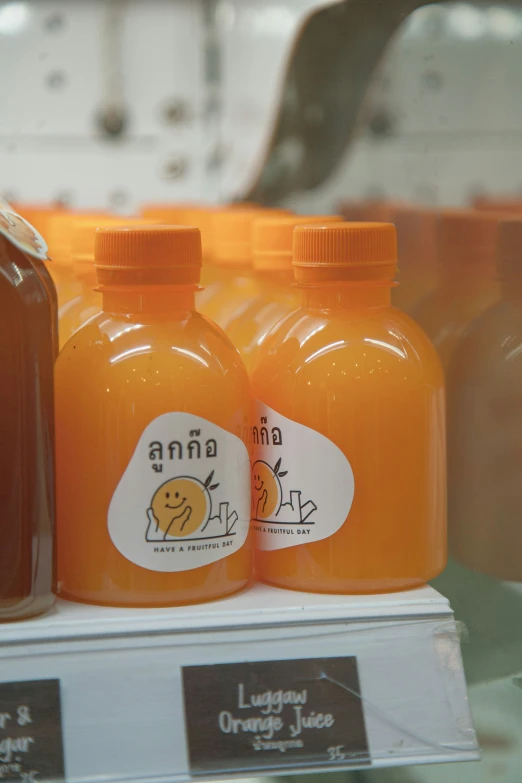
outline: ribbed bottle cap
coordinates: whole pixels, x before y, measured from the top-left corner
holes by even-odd
[[[297,226],[294,231],[294,258],[293,263],[296,280],[303,283],[316,281],[393,279],[396,267],[397,253],[396,231],[394,225],[387,223],[347,223],[321,225]]]
[[[225,210],[217,211],[213,217],[212,225],[213,237],[213,254],[215,262],[221,265],[237,265],[252,264],[252,230],[254,222],[259,219],[276,215],[291,215],[290,210],[272,209],[229,208]]]
[[[436,230],[437,260],[443,264],[453,264],[461,262],[472,262],[493,263],[496,255],[496,250],[499,215],[465,209],[461,210],[442,210],[438,215]]]
[[[254,221],[252,233],[252,261],[255,269],[261,271],[279,271],[292,269],[293,251],[293,240],[294,228],[299,225],[324,224],[342,222],[342,217],[335,215],[298,215],[293,216],[286,216],[264,217]]]
[[[99,228],[145,226],[151,225],[151,222],[138,218],[123,218],[105,216],[100,217],[86,216],[81,217],[77,216],[71,220],[71,258],[74,263],[83,263],[93,265],[94,261],[96,230]]]
[[[136,284],[149,285],[167,284],[178,285],[197,284],[200,278],[201,260],[201,244],[200,233],[197,227],[149,225],[140,227],[115,227],[99,228],[96,233],[95,246],[95,265],[98,282],[102,285]]]
[[[188,208],[185,211],[182,222],[184,224],[197,227],[201,233],[201,238],[203,258],[206,261],[211,261],[213,257],[213,222],[214,216],[218,210],[216,207],[199,205],[194,207]]]

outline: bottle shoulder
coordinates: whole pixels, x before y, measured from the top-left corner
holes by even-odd
[[[161,376],[193,377],[205,373],[217,380],[226,375],[236,375],[242,380],[246,373],[238,353],[223,332],[214,324],[197,312],[190,312],[178,320],[154,321],[100,312],[83,325],[64,345],[57,360],[57,373],[88,375],[93,372],[98,374],[116,370],[120,376],[130,376],[141,370]]]
[[[429,338],[414,320],[403,312],[391,306],[359,310],[321,313],[303,308],[296,310],[279,322],[269,335],[256,369],[275,363],[282,363],[295,372],[319,372],[331,366],[343,367],[343,372],[352,375],[360,368],[368,372],[379,364],[382,371],[389,372],[396,368],[403,372],[407,366],[411,372],[432,372],[434,376],[441,376],[442,372],[436,352]]]

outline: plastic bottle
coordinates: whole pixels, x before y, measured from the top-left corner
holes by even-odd
[[[392,303],[406,312],[410,312],[427,296],[434,291],[437,285],[436,242],[436,228],[437,212],[433,210],[405,206],[391,210],[390,220],[396,227],[398,243],[398,285],[392,289]]]
[[[256,405],[253,430],[252,509],[257,551],[257,572],[261,580],[282,587],[314,592],[359,593],[395,591],[419,586],[440,572],[446,563],[446,507],[444,383],[440,362],[428,338],[408,316],[390,305],[390,291],[396,268],[396,235],[391,224],[344,223],[294,229],[294,272],[301,289],[302,306],[280,322],[272,332],[252,376],[252,390]]]
[[[436,230],[438,274],[438,287],[412,310],[412,315],[432,340],[440,356],[444,369],[448,367],[452,353],[470,322],[498,299],[499,287],[494,277],[495,251],[498,216],[467,210],[455,210],[439,213]]]
[[[522,219],[499,223],[498,277],[501,281],[501,299],[472,323],[455,351],[448,374],[448,449],[450,546],[455,558],[467,567],[507,580],[522,581],[522,485],[520,474],[522,425]]]
[[[49,269],[56,287],[58,299],[59,322],[62,317],[62,309],[72,300],[81,295],[81,286],[76,277],[71,256],[72,231],[75,221],[82,218],[103,220],[108,217],[106,213],[92,211],[70,212],[56,212],[50,215],[47,221],[47,239],[51,261]]]
[[[118,606],[164,606],[212,600],[239,590],[248,583],[251,571],[251,545],[249,533],[250,465],[247,447],[251,404],[247,374],[236,351],[219,329],[193,310],[201,263],[200,232],[195,228],[154,226],[137,228],[107,228],[97,231],[94,264],[103,299],[103,311],[84,325],[64,347],[56,362],[58,582],[59,594],[75,601]]]
[[[258,292],[244,311],[230,321],[226,330],[228,336],[239,351],[248,371],[252,370],[268,332],[284,316],[296,309],[299,301],[299,294],[294,282],[292,263],[292,251],[293,233],[295,226],[316,223],[339,222],[342,218],[335,216],[280,216],[256,220],[253,225],[252,238],[252,266],[256,281]]]
[[[94,249],[96,232],[97,228],[116,226],[137,226],[146,224],[144,220],[136,219],[124,219],[116,217],[97,217],[85,216],[75,218],[71,221],[70,234],[71,232],[70,249],[71,267],[76,295],[68,300],[60,309],[59,334],[61,348],[80,327],[93,316],[100,312],[102,307],[102,295],[97,289],[96,274],[94,266]]]
[[[56,333],[56,311],[50,292],[53,286],[44,266],[47,248],[43,239],[2,201],[0,208],[0,356],[2,379],[0,386],[0,427],[2,446],[0,477],[0,621],[7,621],[20,619],[41,613],[52,605],[54,501],[54,426],[53,381],[54,348],[53,337]]]
[[[47,243],[48,223],[49,219],[54,215],[58,213],[65,214],[69,211],[65,207],[57,205],[39,204],[26,203],[20,202],[15,205],[11,205],[14,210],[34,227],[44,239]]]
[[[203,313],[225,330],[231,321],[243,312],[260,290],[257,279],[252,267],[252,230],[254,222],[258,219],[276,215],[290,215],[288,210],[254,208],[230,208],[215,212],[212,223],[213,249],[213,261],[217,268],[216,273],[218,284],[214,287],[210,297],[204,290],[198,297],[198,306]]]
[[[201,284],[205,289],[198,294],[198,307],[202,306],[220,287],[221,281],[220,270],[213,262],[213,240],[212,225],[214,214],[218,211],[217,207],[210,205],[188,204],[150,204],[143,207],[142,216],[151,222],[157,222],[167,225],[186,225],[198,227],[201,234],[203,265],[201,275]]]

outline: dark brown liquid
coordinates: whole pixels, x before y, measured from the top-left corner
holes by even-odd
[[[28,258],[0,235],[0,559],[0,620],[13,620],[43,611],[53,603],[52,591],[54,506],[54,410],[53,387],[54,341],[56,334],[56,311],[52,301],[52,283],[42,263]]]

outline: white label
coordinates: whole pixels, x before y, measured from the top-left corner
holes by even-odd
[[[48,248],[46,242],[35,228],[22,217],[12,210],[8,203],[0,198],[0,234],[2,234],[14,245],[24,253],[44,261],[47,259]]]
[[[345,523],[352,504],[354,493],[354,475],[348,459],[334,443],[320,433],[285,417],[258,400],[256,407],[256,423],[253,429],[254,462],[252,468],[252,516],[257,548],[264,550],[273,550],[321,540],[332,535]]]
[[[132,457],[114,493],[108,512],[108,530],[114,545],[130,561],[151,571],[176,572],[197,568],[212,563],[238,551],[246,540],[249,528],[250,490],[250,463],[247,448],[239,438],[207,420],[194,415],[180,412],[170,412],[155,418],[143,432]]]

